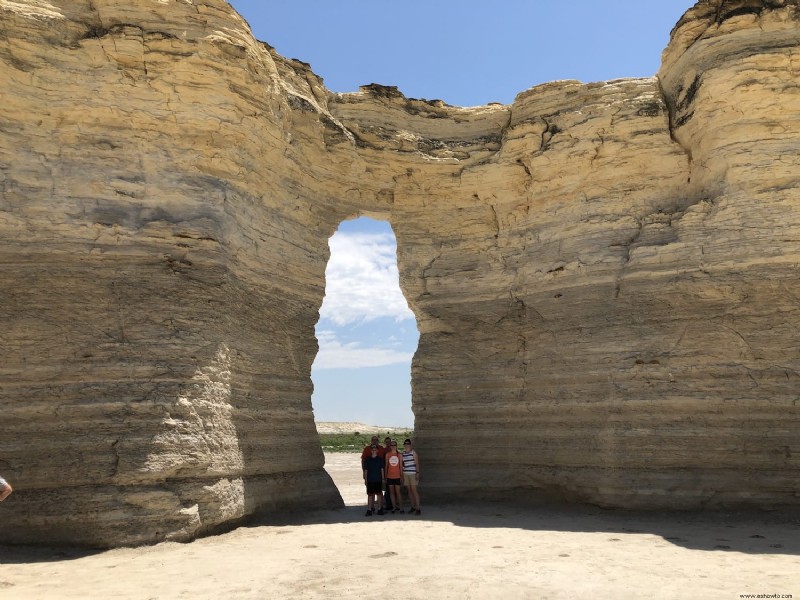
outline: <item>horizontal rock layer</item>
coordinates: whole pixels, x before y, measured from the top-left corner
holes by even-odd
[[[0,407],[0,470],[18,491],[2,508],[7,541],[81,543],[102,546],[191,538],[247,516],[305,502],[328,505],[342,502],[324,471],[310,401],[315,322],[322,299],[328,238],[343,220],[364,214],[389,220],[397,236],[401,284],[422,332],[411,375],[417,447],[423,461],[425,496],[472,493],[532,498],[555,496],[613,506],[655,508],[739,504],[757,506],[798,505],[798,297],[800,100],[798,2],[700,1],[674,28],[658,77],[594,83],[559,81],[522,92],[512,105],[465,108],[406,98],[394,88],[372,85],[350,94],[331,94],[305,64],[285,59],[253,38],[245,22],[222,0],[53,2],[0,1],[0,240]]]

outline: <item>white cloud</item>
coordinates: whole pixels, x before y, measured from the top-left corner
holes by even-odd
[[[326,269],[326,294],[320,312],[321,319],[327,319],[339,326],[389,317],[397,321],[415,319],[399,287],[399,279],[396,261],[396,240],[393,234],[357,233],[345,233],[337,232],[329,241],[331,256]]]
[[[343,344],[336,339],[336,334],[331,331],[317,331],[317,337],[319,341],[319,351],[314,363],[314,369],[338,369],[378,367],[399,364],[410,364],[413,357],[413,352],[400,352],[388,348],[364,347],[358,342],[354,342]]]

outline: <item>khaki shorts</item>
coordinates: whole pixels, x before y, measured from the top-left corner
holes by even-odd
[[[418,485],[417,477],[417,473],[408,473],[404,472],[403,475],[404,485],[408,487],[409,486],[414,486]]]

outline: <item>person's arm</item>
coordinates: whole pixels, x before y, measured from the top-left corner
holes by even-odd
[[[415,450],[413,452],[416,468],[416,479],[418,482],[420,475],[420,464],[419,460],[418,455]]]
[[[365,468],[363,468],[363,478],[366,485],[367,482],[367,469]]]

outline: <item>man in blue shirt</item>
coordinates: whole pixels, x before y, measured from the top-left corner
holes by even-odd
[[[373,443],[370,448],[370,456],[363,461],[363,474],[368,500],[368,508],[366,512],[366,516],[372,516],[376,501],[378,508],[377,515],[384,515],[381,499],[385,479],[384,460],[379,454],[377,444]]]

